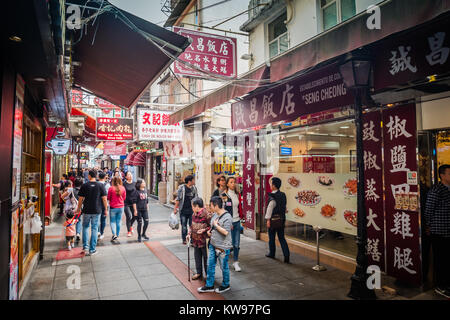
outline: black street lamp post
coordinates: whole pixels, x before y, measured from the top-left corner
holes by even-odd
[[[368,274],[367,273],[368,261],[366,253],[367,239],[367,225],[364,190],[364,164],[362,110],[361,95],[368,90],[372,64],[370,58],[363,56],[349,56],[339,67],[340,73],[347,88],[353,92],[355,99],[354,109],[355,113],[356,134],[357,176],[357,242],[358,250],[356,260],[357,264],[356,269],[351,278],[351,288],[348,297],[359,300],[370,300],[377,299],[373,289],[369,289],[367,285]]]

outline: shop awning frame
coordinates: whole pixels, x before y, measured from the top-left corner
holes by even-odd
[[[73,66],[73,86],[81,88],[85,88],[97,96],[116,105],[128,108],[134,105],[145,91],[173,61],[172,59],[182,53],[190,44],[189,40],[184,37],[131,14],[112,5],[107,1],[90,0],[87,8],[85,0],[70,0],[70,3],[80,5],[83,19],[89,19],[80,29],[73,32],[72,61],[79,62]]]

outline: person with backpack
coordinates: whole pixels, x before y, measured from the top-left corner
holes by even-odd
[[[183,244],[186,244],[186,238],[188,231],[187,225],[191,226],[192,222],[192,218],[193,212],[191,203],[194,198],[198,196],[198,192],[195,186],[195,179],[193,175],[189,175],[185,177],[185,184],[180,185],[177,191],[177,196],[174,209],[174,214],[177,214],[178,210],[180,213],[180,220],[182,228],[182,238]]]
[[[106,208],[108,207],[107,202],[107,194],[104,185],[96,181],[97,173],[93,170],[89,170],[89,182],[82,185],[78,194],[79,196],[78,206],[76,212],[78,214],[81,210],[82,205],[83,207],[82,211],[83,217],[83,249],[86,254],[95,255],[97,252],[96,248],[98,236],[98,229],[101,213],[102,215],[102,204],[103,202],[104,214],[107,215]],[[90,241],[88,238],[89,227],[91,227]]]
[[[122,214],[124,210],[126,195],[126,191],[123,186],[122,179],[118,177],[114,177],[112,180],[112,185],[108,191],[107,200],[109,201],[110,213],[110,225],[112,233],[111,243],[118,243],[118,238],[120,234],[121,222],[122,218]]]
[[[201,293],[206,292],[211,292],[222,293],[230,290],[230,275],[228,262],[230,251],[232,247],[231,233],[232,221],[233,219],[230,213],[223,208],[223,202],[221,197],[213,196],[210,201],[210,210],[214,213],[211,219],[211,230],[206,233],[210,238],[209,247],[209,251],[207,267],[207,278],[205,286],[197,288],[197,291]],[[215,271],[217,259],[218,259],[222,270],[222,285],[218,288],[214,289]]]
[[[266,257],[274,259],[275,257],[275,237],[277,234],[283,253],[285,263],[289,263],[290,253],[289,248],[284,235],[286,216],[286,206],[287,202],[285,193],[284,193],[279,190],[281,186],[281,180],[274,176],[271,180],[270,184],[272,192],[269,195],[269,201],[265,217],[267,225],[269,238],[269,252]]]
[[[148,193],[147,193],[145,181],[139,178],[136,183],[136,192],[137,190],[136,205],[137,217],[138,225],[137,230],[138,238],[138,242],[142,242],[142,238],[145,240],[149,240],[149,238],[146,234],[147,227],[149,222],[148,211]]]
[[[226,179],[226,190],[221,194],[222,198],[225,202],[224,209],[231,214],[233,218],[233,222],[231,231],[233,256],[233,267],[236,272],[240,272],[241,268],[238,261],[240,246],[241,223],[240,220],[245,216],[243,215],[242,200],[241,195],[236,186],[236,180],[233,176]]]
[[[59,189],[58,193],[59,195],[59,214],[60,216],[63,215],[64,211],[64,201],[62,197],[63,191],[64,193],[65,184],[68,179],[68,176],[65,174],[63,174],[60,180],[57,184],[52,184],[52,186]]]

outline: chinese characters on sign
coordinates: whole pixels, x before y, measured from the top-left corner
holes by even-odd
[[[411,283],[420,284],[421,278],[420,240],[419,213],[404,207],[396,207],[395,199],[399,192],[409,197],[410,192],[418,192],[417,184],[408,185],[407,180],[408,172],[417,171],[416,148],[416,114],[415,105],[411,104],[390,109],[383,111],[384,161],[385,196],[386,232],[386,250],[387,274]]]
[[[175,125],[169,125],[170,112],[154,111],[149,110],[151,109],[138,109],[138,132],[139,140],[156,141],[182,141],[183,136],[183,132],[182,127],[180,123],[176,123]]]
[[[381,127],[381,113],[378,111],[363,114],[363,138],[364,160],[365,198],[365,202],[367,217],[367,253],[369,265],[378,265],[382,271],[385,271],[384,222],[383,193],[382,167],[382,152],[380,144],[382,134]]]
[[[420,79],[435,74],[441,74],[447,71],[450,63],[450,35],[448,32],[448,20],[444,20],[433,23],[428,27],[418,31],[411,32],[410,35],[402,35],[401,38],[397,37],[379,47],[373,48],[377,52],[374,70],[374,86],[376,90],[395,85],[407,83],[407,82]]]
[[[244,153],[243,176],[243,208],[245,223],[246,227],[253,230],[255,229],[255,162],[255,137],[254,133],[245,136],[244,141]]]
[[[98,117],[96,123],[96,127],[97,131],[96,135],[97,141],[120,141],[133,140],[133,119],[123,118],[108,118]]]
[[[236,78],[237,74],[237,64],[236,57],[237,43],[235,38],[227,37],[190,30],[177,27],[174,27],[174,32],[191,39],[192,43],[179,57],[179,59],[207,72],[232,79]],[[186,76],[201,77],[205,77],[206,75],[180,62],[176,61],[174,64],[174,69],[175,73]]]
[[[232,104],[232,124],[233,130],[249,128],[280,121],[293,121],[302,115],[315,113],[334,108],[346,107],[353,104],[353,97],[346,89],[338,70],[337,65],[331,65],[297,78],[287,83],[277,86],[238,102]]]

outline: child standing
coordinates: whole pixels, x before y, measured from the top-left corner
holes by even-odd
[[[67,244],[68,250],[72,250],[74,246],[74,240],[76,233],[76,224],[79,220],[74,217],[74,215],[73,211],[69,211],[67,212],[66,213],[66,220],[64,224],[65,229],[65,233]]]
[[[136,182],[137,198],[136,203],[138,226],[138,242],[142,242],[142,237],[145,241],[150,239],[146,236],[146,231],[149,222],[147,205],[148,207],[148,196],[145,183],[145,180],[140,179]],[[142,227],[142,220],[144,220],[144,223]]]
[[[192,200],[193,215],[192,218],[192,224],[191,229],[188,235],[188,244],[191,238],[194,249],[194,253],[196,268],[196,273],[192,277],[193,281],[203,277],[202,266],[202,261],[205,274],[207,274],[207,249],[206,247],[207,233],[211,228],[210,224],[211,216],[208,212],[204,207],[203,199],[197,197]]]
[[[211,238],[209,245],[209,250],[206,285],[197,289],[200,292],[211,292],[222,293],[230,290],[230,275],[228,259],[229,259],[230,250],[232,247],[231,233],[232,221],[233,219],[230,213],[223,208],[223,202],[221,197],[215,196],[210,199],[210,208],[214,213],[211,219],[211,231],[206,232]],[[215,273],[216,262],[219,259],[223,277],[222,285],[218,288],[214,289]]]

